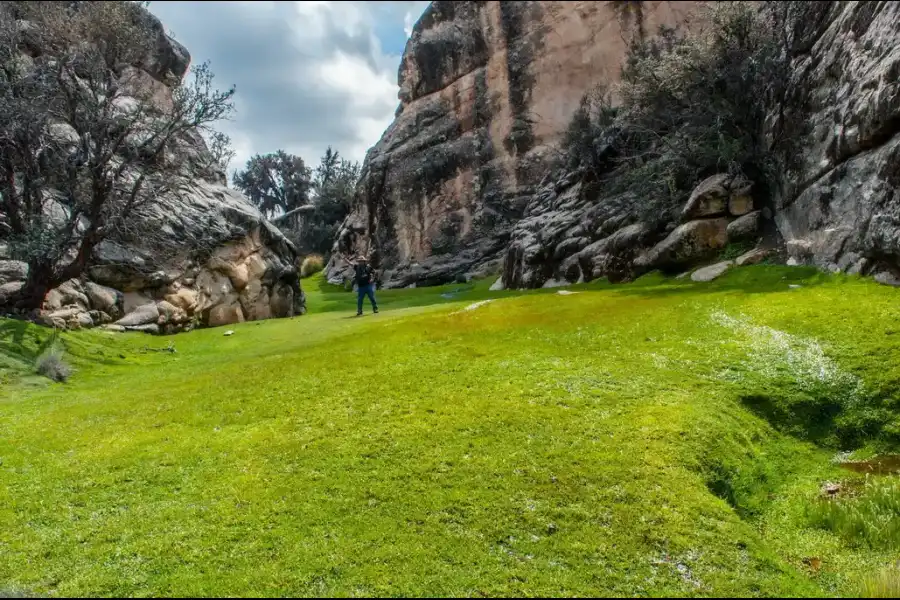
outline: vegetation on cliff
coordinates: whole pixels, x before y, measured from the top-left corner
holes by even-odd
[[[141,212],[165,194],[177,194],[188,159],[182,147],[186,140],[210,132],[213,123],[231,114],[233,89],[217,91],[208,63],[195,66],[190,81],[181,81],[189,61],[185,51],[162,32],[160,24],[137,3],[117,2],[5,2],[0,8],[0,240],[7,242],[12,258],[28,264],[27,281],[0,297],[0,303],[25,311],[40,308],[49,290],[84,273],[99,245],[109,239],[123,244],[138,238],[147,242],[160,236]],[[168,48],[171,64],[150,66],[144,63],[161,48]],[[222,168],[203,147],[204,167],[214,172]],[[224,136],[215,133],[216,148],[223,149]],[[156,250],[162,255],[172,249],[163,241]]]

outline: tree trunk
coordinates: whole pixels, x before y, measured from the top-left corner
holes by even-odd
[[[41,266],[30,265],[28,278],[19,292],[11,297],[9,304],[15,309],[23,313],[41,309],[45,298],[47,294],[53,287],[51,283],[52,275],[52,268]]]

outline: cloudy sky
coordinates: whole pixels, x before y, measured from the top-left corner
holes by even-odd
[[[194,64],[209,60],[221,88],[236,84],[236,116],[219,127],[231,136],[237,155],[230,168],[242,167],[250,155],[282,149],[301,156],[312,167],[329,144],[348,158],[361,160],[391,121],[397,105],[397,71],[401,55],[412,26],[429,2],[425,1],[338,2],[320,1],[256,1],[213,2],[152,1],[149,7],[175,38],[190,50]]]

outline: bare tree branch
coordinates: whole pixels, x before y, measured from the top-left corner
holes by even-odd
[[[206,151],[203,159],[210,168],[229,153],[227,138],[211,131],[211,124],[231,114],[234,89],[216,90],[208,63],[195,66],[190,82],[177,82],[170,88],[138,68],[157,50],[162,33],[149,27],[139,2],[49,2],[7,2],[0,6],[0,210],[7,225],[3,233],[14,256],[29,263],[29,280],[16,302],[20,309],[38,308],[48,290],[81,273],[89,265],[95,248],[104,240],[130,236],[137,228],[141,208],[178,189],[174,182],[184,176],[184,167],[171,157],[197,132],[208,131],[216,142],[216,156]]]

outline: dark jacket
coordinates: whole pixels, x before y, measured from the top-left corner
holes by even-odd
[[[355,281],[357,286],[360,287],[367,286],[374,282],[374,273],[370,265],[363,263],[355,265]]]

